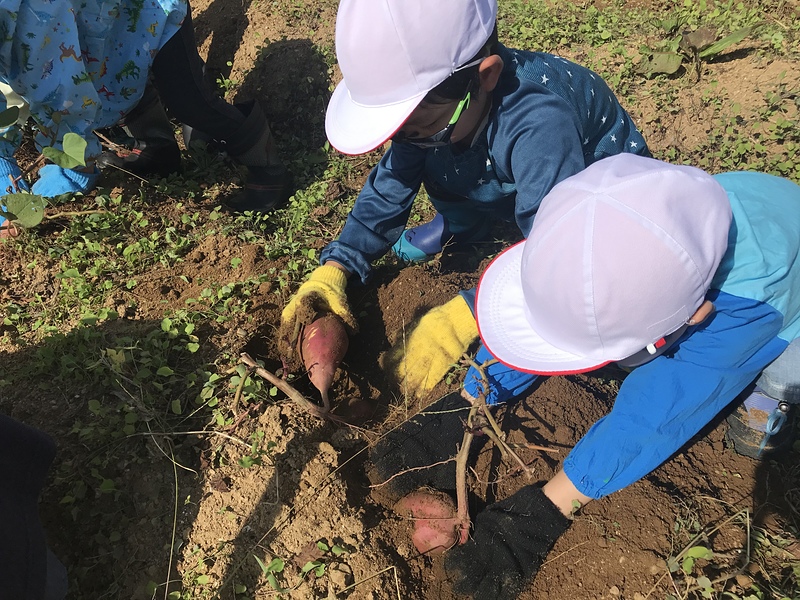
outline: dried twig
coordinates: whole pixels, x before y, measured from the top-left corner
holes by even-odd
[[[514,443],[506,442],[506,445],[510,448],[523,448],[541,451],[551,453],[557,454],[561,451],[556,448],[551,448],[535,444],[529,443]]]
[[[462,441],[462,444],[456,457],[456,483],[457,505],[457,515],[459,519],[459,544],[465,544],[468,540],[470,527],[471,523],[468,510],[466,473],[469,451],[473,437],[474,437],[472,428],[474,420],[477,414],[478,406],[473,405],[468,414]]]
[[[348,424],[347,421],[319,407],[307,399],[287,381],[277,376],[259,365],[249,354],[245,352],[240,355],[241,362],[253,369],[256,374],[265,379],[282,391],[288,397],[304,410],[312,415],[321,419],[326,419],[343,424]]]
[[[481,410],[482,415],[485,416],[488,425],[483,425],[482,430],[499,448],[504,458],[512,460],[518,464],[529,478],[532,478],[534,474],[532,469],[526,464],[505,440],[505,436],[502,432],[487,405],[485,399],[490,387],[484,370],[496,362],[496,358],[479,365],[473,360],[465,357],[461,363],[471,366],[477,370],[481,376],[481,380],[484,392],[480,392],[476,401]]]
[[[418,467],[412,467],[396,473],[384,481],[376,484],[371,484],[369,488],[378,488],[387,484],[396,478],[411,472],[423,470],[446,464],[457,459],[453,458],[448,458],[448,459],[431,464]]]

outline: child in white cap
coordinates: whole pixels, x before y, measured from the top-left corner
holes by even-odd
[[[297,305],[312,293],[322,309],[333,310],[354,326],[344,290],[350,274],[366,282],[372,262],[392,249],[405,260],[419,261],[441,252],[444,244],[482,240],[496,218],[514,219],[523,234],[527,236],[542,197],[557,183],[602,158],[622,152],[650,155],[643,138],[604,81],[590,70],[550,54],[508,49],[496,41],[497,0],[342,0],[337,15],[336,48],[343,79],[332,95],[326,116],[326,132],[333,147],[346,154],[364,154],[391,140],[392,144],[367,180],[337,240],[330,243],[321,253],[321,264],[284,312],[284,330],[293,331]],[[427,316],[406,341],[406,353],[396,352],[389,359],[410,394],[424,395],[478,336],[471,310],[472,294],[465,292]],[[438,213],[430,223],[404,230],[422,183]]]
[[[700,170],[628,154],[607,158],[556,185],[543,201],[528,239],[500,254],[484,272],[477,291],[476,316],[483,344],[477,362],[494,356],[500,361],[489,368],[489,402],[506,402],[527,388],[537,376],[583,373],[615,362],[629,370],[610,412],[595,423],[565,459],[562,470],[543,486],[528,486],[476,515],[472,539],[444,555],[458,591],[483,599],[514,598],[538,569],[555,540],[568,528],[573,507],[615,492],[648,474],[681,448],[709,422],[743,395],[762,410],[762,420],[772,424],[760,433],[760,450],[773,449],[770,441],[787,422],[788,406],[800,400],[800,187],[787,180],[761,173],[739,172],[711,176]],[[454,489],[453,465],[408,471],[453,457],[462,438],[465,401],[450,395],[383,439],[372,453],[376,479],[383,480],[405,470],[389,484],[399,495],[424,484]],[[474,397],[484,391],[473,370],[465,378],[464,398]],[[763,391],[748,395],[755,381]]]

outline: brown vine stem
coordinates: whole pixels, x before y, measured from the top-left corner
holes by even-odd
[[[485,399],[489,389],[489,383],[484,370],[498,361],[494,358],[479,365],[472,359],[466,357],[462,360],[462,364],[474,367],[480,374],[483,386],[483,392],[479,394],[475,401],[489,426],[483,424],[481,428],[484,433],[497,445],[505,459],[516,462],[530,479],[534,476],[533,470],[524,462],[505,440],[505,436],[502,432],[487,405]]]
[[[50,215],[45,215],[44,218],[49,219],[56,219],[64,217],[77,216],[87,215],[94,214],[107,214],[109,211],[102,209],[93,209],[95,210],[75,211],[66,211],[57,213]]]
[[[457,515],[459,519],[459,538],[458,543],[463,544],[468,541],[471,522],[469,516],[467,496],[467,484],[466,475],[469,450],[474,436],[472,432],[473,421],[477,414],[478,410],[478,405],[473,405],[468,414],[464,433],[461,446],[456,457],[456,484],[457,506]]]
[[[327,419],[342,424],[349,425],[346,420],[332,414],[326,410],[322,409],[307,399],[289,383],[259,365],[249,354],[245,352],[240,355],[241,362],[253,369],[254,372],[274,385],[299,406],[310,414],[321,419]]]

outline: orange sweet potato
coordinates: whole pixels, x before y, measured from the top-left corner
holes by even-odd
[[[460,526],[460,519],[456,514],[456,508],[452,499],[446,494],[432,490],[418,490],[402,498],[395,506],[394,510],[401,516],[409,517],[414,520],[414,527],[412,537],[412,541],[417,550],[422,554],[437,555],[442,553],[457,543]]]
[[[328,313],[316,319],[304,328],[300,346],[300,354],[312,384],[320,391],[326,412],[330,408],[328,392],[336,372],[348,348],[349,340],[345,327],[340,318],[336,314]]]

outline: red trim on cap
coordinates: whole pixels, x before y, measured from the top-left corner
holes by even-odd
[[[665,345],[667,340],[663,337],[662,337],[654,343],[654,348],[659,349]]]
[[[491,268],[492,264],[507,252],[513,249],[517,245],[524,244],[526,240],[522,240],[503,251],[491,261],[482,274],[476,289],[475,306],[475,318],[481,341],[486,347],[489,352],[502,364],[518,371],[538,375],[549,376],[570,375],[579,374],[595,370],[614,362],[610,360],[596,365],[580,369],[572,370],[561,370],[555,371],[533,370],[523,368],[505,361],[499,358],[486,343],[481,332],[480,322],[477,317],[481,285],[486,272]]]

